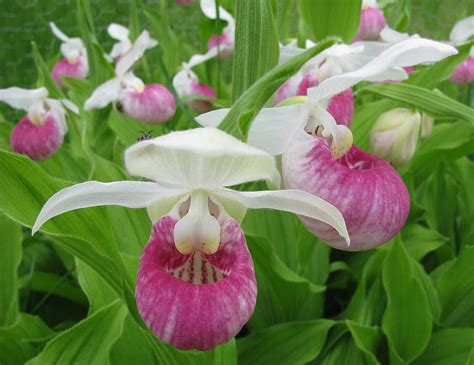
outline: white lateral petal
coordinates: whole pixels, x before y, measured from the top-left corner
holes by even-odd
[[[55,24],[54,22],[49,22],[49,25],[54,35],[59,39],[64,42],[67,42],[69,39],[69,37],[62,32]]]
[[[113,60],[113,59],[124,54],[130,49],[131,45],[131,43],[127,42],[118,42],[114,44],[111,51],[108,56]]]
[[[178,184],[196,188],[213,188],[234,185],[250,181],[265,180],[270,180],[274,177],[275,161],[271,155],[252,147],[213,127],[208,127],[174,132],[157,138],[136,143],[125,151],[125,165],[130,174],[146,177],[165,184]]]
[[[90,97],[86,101],[84,107],[86,111],[93,109],[98,109],[102,108],[106,106],[110,103],[118,99],[122,90],[120,78],[114,78],[107,81],[95,89]]]
[[[215,110],[202,114],[198,115],[195,119],[201,126],[206,127],[217,127],[223,120],[226,117],[230,110],[230,108],[222,108],[224,109],[219,109]]]
[[[159,44],[158,40],[151,38],[150,39],[147,45],[147,49],[150,49],[155,47]]]
[[[455,44],[461,44],[467,41],[470,37],[474,35],[474,16],[470,16],[456,23],[451,32],[449,37],[451,41]]]
[[[192,92],[192,87],[193,83],[198,83],[198,78],[196,74],[190,70],[181,70],[174,76],[172,82],[175,89],[179,96],[181,97],[190,95]]]
[[[70,38],[65,42],[61,44],[61,52],[66,58],[70,60],[74,60],[80,56],[83,52],[84,48],[82,41],[80,38]]]
[[[170,189],[153,182],[123,181],[105,183],[94,181],[88,181],[63,189],[52,196],[43,207],[38,216],[32,230],[33,234],[48,220],[56,216],[69,211],[77,209],[98,206],[111,205],[115,205],[133,208],[140,208],[147,207],[150,202],[162,197],[178,196],[183,192],[178,189]]]
[[[272,108],[264,108],[257,114],[250,127],[247,141],[250,145],[274,155],[282,154],[287,148],[292,141],[295,135],[298,131],[303,129],[307,121],[308,113],[308,106],[305,102],[282,107]]]
[[[262,191],[250,192],[236,191],[228,189],[216,189],[213,193],[218,199],[220,195],[225,198],[234,200],[251,209],[260,209],[264,208],[285,211],[305,216],[319,220],[333,227],[346,241],[349,246],[350,240],[343,216],[336,207],[324,200],[307,192],[296,190]]]
[[[386,26],[380,33],[380,37],[383,41],[384,42],[392,44],[398,43],[405,40],[412,38],[419,38],[419,36],[415,34],[411,36],[407,33],[402,33],[390,28],[390,27]]]
[[[79,110],[77,106],[71,101],[67,99],[59,99],[59,100],[65,107],[71,111],[76,114],[79,114]]]
[[[443,43],[421,38],[411,38],[396,44],[385,50],[377,57],[358,70],[332,77],[325,80],[308,93],[311,99],[316,100],[328,99],[351,87],[361,81],[366,80],[379,80],[379,76],[391,68],[411,66],[426,62],[435,62],[452,55],[457,54],[457,50],[453,47]]]
[[[292,58],[304,52],[306,50],[295,46],[290,46],[280,45],[280,51],[279,64],[282,64],[286,62]]]
[[[185,65],[185,67],[190,68],[191,68],[206,61],[215,57],[218,55],[218,51],[217,47],[213,47],[205,54],[204,55],[200,54],[193,55],[190,59]]]
[[[108,34],[113,38],[122,42],[126,42],[131,43],[129,39],[129,29],[124,26],[121,25],[116,23],[112,23],[108,26],[107,30]]]
[[[216,4],[215,0],[200,0],[200,4],[202,12],[206,15],[205,16],[211,19],[215,19],[217,18],[216,9]],[[219,6],[219,18],[226,21],[230,23],[234,23],[234,19],[232,15],[226,11],[223,7]]]
[[[129,50],[122,56],[116,66],[115,71],[117,75],[123,75],[127,73],[133,66],[143,55],[147,48],[150,41],[149,33],[145,29],[140,35]]]
[[[30,108],[30,106],[39,101],[44,99],[48,96],[48,92],[46,88],[42,87],[37,89],[32,89],[32,90],[15,87],[11,87],[6,89],[0,89],[0,101],[2,101],[14,108],[19,109],[26,111]]]

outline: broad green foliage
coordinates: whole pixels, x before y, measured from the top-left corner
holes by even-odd
[[[79,106],[79,115],[67,112],[68,133],[60,150],[49,159],[37,162],[11,151],[10,135],[15,123],[25,113],[2,108],[0,116],[0,364],[109,364],[234,365],[238,364],[415,365],[466,365],[474,363],[474,148],[473,85],[454,85],[448,80],[454,69],[467,58],[473,41],[457,46],[459,53],[433,65],[418,65],[408,80],[398,83],[363,83],[354,87],[355,110],[351,127],[355,144],[368,152],[371,147],[370,132],[379,115],[394,108],[414,108],[435,118],[431,136],[419,140],[413,159],[398,169],[410,193],[411,211],[405,226],[393,240],[378,248],[363,252],[346,252],[332,249],[307,230],[296,215],[268,210],[249,210],[242,225],[253,261],[258,287],[255,313],[236,338],[207,352],[178,350],[156,338],[138,314],[135,298],[135,285],[140,256],[149,238],[152,225],[145,209],[129,209],[112,206],[77,210],[50,219],[34,237],[30,230],[43,204],[57,191],[86,180],[112,181],[133,179],[124,169],[123,152],[145,131],[156,137],[178,130],[196,128],[195,112],[185,105],[196,96],[179,98],[172,84],[173,76],[193,54],[205,54],[209,37],[222,31],[227,22],[204,18],[197,0],[191,5],[179,7],[174,0],[158,1],[133,0],[126,3],[126,15],[113,20],[128,27],[132,41],[146,28],[160,44],[147,52],[133,70],[143,81],[164,84],[176,97],[177,113],[168,123],[148,125],[123,115],[112,105],[100,110],[84,111],[84,103],[94,89],[114,75],[114,65],[105,59],[111,43],[97,12],[117,12],[108,1],[75,0],[63,18],[53,19],[41,13],[41,22],[57,21],[69,36],[80,36],[87,49],[91,75],[85,80],[64,78],[66,89],[59,89],[49,71],[60,58],[57,41],[50,41],[56,55],[45,53],[44,39],[31,35],[31,70],[23,70],[30,88],[45,86],[51,98],[67,98]],[[223,6],[236,20],[234,57],[212,59],[193,68],[201,83],[212,85],[219,95],[212,105],[232,108],[218,127],[245,142],[252,122],[261,109],[272,105],[275,92],[309,60],[338,41],[351,42],[359,27],[361,0],[219,0],[217,5]],[[404,0],[379,0],[390,28],[425,36],[419,26],[429,19],[435,24],[426,34],[439,34],[438,39],[449,39],[443,9],[463,7],[467,2]],[[279,65],[279,45],[293,41],[303,47],[307,38],[317,45]],[[262,190],[265,183],[238,186],[243,190]],[[7,3],[4,17],[22,18],[22,14],[12,14]],[[456,20],[468,14],[456,14]],[[23,78],[17,85],[26,86]]]

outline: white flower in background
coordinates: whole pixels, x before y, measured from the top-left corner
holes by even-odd
[[[110,60],[116,60],[116,61],[132,47],[132,43],[129,37],[129,29],[119,24],[111,23],[107,29],[108,34],[114,39],[118,41],[113,46],[111,52],[107,55]],[[159,44],[157,40],[149,38],[149,42],[145,49],[150,49],[155,47]]]
[[[226,58],[232,55],[234,50],[235,28],[235,21],[232,15],[223,8],[224,7],[219,6],[219,19],[226,21],[228,24],[223,30],[220,35],[215,34],[210,37],[207,44],[208,50],[215,48],[219,50],[219,57]],[[216,0],[200,0],[200,7],[205,16],[210,19],[217,19],[216,4]]]
[[[92,181],[78,184],[57,192],[44,205],[33,227],[33,234],[49,219],[71,210],[95,206],[116,205],[134,208],[147,208],[154,226],[150,240],[142,253],[137,277],[136,296],[138,311],[147,325],[161,340],[181,349],[207,350],[227,341],[238,333],[251,316],[255,308],[257,289],[252,260],[246,245],[245,237],[239,225],[247,209],[269,208],[300,214],[328,224],[349,244],[349,239],[343,218],[337,209],[320,198],[299,190],[271,191],[236,191],[225,187],[252,181],[274,179],[277,174],[274,157],[245,144],[217,129],[209,127],[176,132],[150,140],[138,142],[125,151],[125,165],[129,172],[153,181],[122,181],[107,183]]]
[[[124,54],[120,58],[115,67],[116,77],[108,81],[96,88],[90,97],[85,101],[85,110],[103,108],[113,101],[119,111],[131,117],[150,124],[161,123],[168,121],[175,114],[176,104],[173,96],[167,88],[160,84],[144,84],[142,80],[135,76],[131,70],[135,63],[139,60],[150,45],[150,39],[148,31],[143,31],[129,50]]]
[[[395,108],[380,115],[373,127],[371,131],[371,151],[376,155],[390,162],[397,167],[402,165],[409,161],[414,155],[419,137],[421,122],[421,114],[416,110],[412,110],[404,108]]]
[[[450,34],[450,43],[456,46],[460,45],[467,42],[474,34],[474,15],[464,19],[455,24]],[[470,52],[467,59],[456,67],[453,72],[450,78],[451,81],[458,84],[467,84],[474,81],[474,46],[470,48]]]
[[[185,99],[189,97],[193,98],[189,101],[185,100],[186,104],[198,113],[204,113],[210,111],[213,107],[212,105],[206,98],[217,99],[217,93],[211,86],[199,83],[199,78],[191,69],[195,66],[215,57],[218,55],[217,48],[212,48],[204,55],[193,55],[189,61],[182,64],[182,70],[175,75],[173,79],[173,85],[179,96]],[[199,96],[204,96],[204,99],[199,100]]]
[[[78,114],[78,109],[73,103],[66,99],[59,100],[48,98],[48,90],[44,87],[37,89],[29,90],[16,87],[12,87],[5,89],[0,89],[0,100],[14,108],[26,111],[27,115],[20,120],[15,126],[12,131],[10,139],[13,151],[29,156],[32,160],[42,160],[54,154],[61,146],[63,142],[64,136],[67,132],[66,113],[63,105],[75,113]]]
[[[354,71],[334,76],[323,81],[317,86],[308,90],[308,96],[306,102],[277,108],[265,108],[260,111],[251,125],[248,137],[249,144],[272,154],[277,155],[284,153],[298,134],[302,138],[324,137],[330,141],[333,158],[340,158],[349,150],[352,144],[352,133],[345,125],[337,125],[333,117],[326,109],[331,98],[361,81],[371,81],[398,80],[407,79],[407,74],[402,68],[424,62],[434,62],[457,53],[457,49],[445,44],[425,39],[418,39],[409,39],[394,45],[360,68]],[[202,125],[209,125],[216,126],[223,120],[229,109],[221,109],[198,116],[196,120]]]
[[[62,41],[61,48],[61,52],[65,58],[56,63],[51,72],[52,75],[56,82],[60,87],[64,87],[62,76],[83,79],[87,77],[89,69],[88,63],[87,52],[81,39],[76,37],[74,38],[70,38],[60,31],[58,27],[51,21],[49,24],[52,31],[55,36]]]

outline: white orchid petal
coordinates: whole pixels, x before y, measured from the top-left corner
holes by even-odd
[[[216,1],[214,0],[200,0],[200,3],[201,9],[205,16],[210,19],[215,19],[217,18],[216,7]],[[226,11],[223,7],[219,6],[219,18],[228,22],[229,23],[233,23],[234,19],[232,15]]]
[[[230,110],[229,108],[222,108],[224,109],[219,109],[208,112],[197,116],[195,119],[201,126],[208,127],[217,127],[223,120],[226,117]]]
[[[49,22],[49,25],[54,35],[59,39],[64,42],[67,42],[69,39],[69,37],[62,32],[55,24],[54,22]]]
[[[382,41],[390,44],[394,44],[412,38],[417,38],[420,36],[416,35],[412,35],[411,37],[408,33],[402,33],[390,28],[390,27],[386,26],[380,33],[380,37]]]
[[[79,108],[71,101],[67,99],[59,99],[59,100],[65,107],[71,111],[76,114],[79,114]]]
[[[28,111],[31,106],[39,101],[44,100],[48,95],[48,90],[43,87],[36,89],[32,89],[32,90],[15,87],[11,87],[6,89],[0,89],[0,101],[2,101],[14,108],[23,110]]]
[[[200,54],[193,55],[187,63],[185,63],[185,67],[190,69],[191,68],[206,61],[215,57],[218,55],[218,51],[217,47],[213,47],[205,54],[204,55]]]
[[[146,50],[148,45],[150,41],[150,37],[148,31],[144,30],[130,48],[120,59],[116,66],[115,71],[117,75],[125,75],[133,66],[143,55]]]
[[[151,38],[150,39],[147,45],[147,49],[150,49],[156,47],[159,43],[159,41],[155,39]]]
[[[193,72],[189,70],[181,70],[174,76],[172,82],[175,89],[179,96],[181,97],[190,95],[192,92],[192,87],[193,83],[197,83],[198,79],[197,75]]]
[[[84,107],[86,111],[93,109],[98,109],[102,108],[106,106],[110,103],[118,99],[122,90],[120,78],[114,78],[102,84],[95,89],[90,97],[86,101]]]
[[[95,181],[88,181],[64,189],[58,192],[51,197],[42,208],[32,229],[33,235],[48,220],[56,216],[69,211],[77,209],[98,206],[111,205],[115,205],[133,208],[140,208],[147,207],[152,201],[162,197],[176,196],[183,192],[178,189],[170,189],[153,182],[122,181],[107,183],[103,183]]]
[[[470,37],[474,35],[474,16],[470,16],[456,23],[451,32],[449,37],[451,41],[455,44],[461,44],[467,41]]]
[[[208,127],[174,132],[154,139],[139,142],[125,150],[125,164],[130,174],[146,177],[162,183],[183,185],[196,188],[211,188],[234,185],[246,182],[260,180],[270,180],[274,177],[275,161],[271,155],[252,147],[213,127]]]
[[[280,51],[279,64],[282,64],[286,62],[292,58],[304,52],[306,50],[295,46],[290,46],[280,45]]]
[[[127,43],[125,42],[131,43],[129,39],[129,29],[124,26],[121,25],[116,23],[112,23],[108,26],[107,31],[108,33],[112,38],[122,42]]]
[[[258,113],[251,125],[247,141],[250,145],[274,155],[282,154],[287,148],[292,141],[296,133],[303,128],[307,121],[308,111],[308,106],[305,102],[282,107],[274,108],[264,108]]]
[[[391,68],[411,66],[425,62],[435,62],[457,53],[455,48],[446,44],[421,38],[411,38],[396,44],[385,50],[377,57],[358,70],[328,78],[322,82],[310,92],[307,94],[314,100],[328,99],[351,87],[357,83],[364,80],[373,80]]]
[[[342,215],[336,207],[322,199],[307,192],[296,190],[264,191],[248,192],[236,191],[228,189],[217,189],[212,193],[219,199],[220,195],[225,198],[234,200],[251,209],[260,209],[264,208],[280,210],[302,215],[319,220],[333,227],[349,244],[350,240],[348,232]]]
[[[109,54],[109,58],[110,56],[112,60],[119,56],[123,55],[124,54],[130,49],[131,45],[131,43],[122,42],[118,42],[113,45],[112,49]]]
[[[70,60],[74,60],[78,58],[83,52],[84,54],[84,46],[81,39],[79,38],[70,38],[65,42],[61,44],[61,52],[66,58]]]

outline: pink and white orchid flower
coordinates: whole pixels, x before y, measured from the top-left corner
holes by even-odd
[[[332,202],[343,213],[351,238],[350,250],[368,249],[384,243],[401,229],[407,217],[409,209],[409,196],[407,190],[398,174],[389,164],[381,159],[371,155],[352,145],[352,133],[345,125],[337,125],[333,117],[326,109],[329,101],[334,96],[363,80],[372,81],[397,80],[406,79],[408,74],[402,68],[424,62],[435,62],[457,53],[456,49],[446,44],[425,39],[417,38],[397,43],[357,70],[328,78],[309,90],[304,102],[276,108],[263,108],[250,126],[248,140],[249,144],[275,155],[283,154],[282,161],[284,182],[288,188],[304,190]],[[332,246],[341,249],[348,249],[346,245],[335,235],[331,227],[311,219],[302,218],[303,223],[316,235]],[[202,125],[218,125],[226,114],[227,110],[216,110],[197,117],[197,121]]]
[[[29,90],[15,87],[4,89],[0,89],[0,100],[14,108],[26,111],[27,115],[20,120],[13,129],[10,137],[10,141],[13,151],[26,155],[33,160],[42,160],[54,154],[62,145],[64,136],[67,132],[66,113],[63,105],[77,114],[78,110],[74,104],[66,99],[57,100],[48,98],[48,93],[47,89],[43,87],[38,89]]]
[[[62,80],[62,76],[73,78],[84,79],[87,77],[89,70],[87,54],[87,51],[81,39],[76,37],[74,38],[70,38],[60,31],[58,27],[51,21],[49,24],[52,31],[55,36],[62,41],[61,48],[61,52],[65,58],[56,63],[51,72],[54,79],[60,87],[64,87],[64,84]]]
[[[380,33],[385,26],[386,26],[386,22],[383,11],[379,9],[376,0],[363,0],[361,12],[360,16],[360,20],[358,32],[354,38],[354,41],[367,40],[378,40],[380,36]]]
[[[470,52],[466,60],[459,64],[454,70],[450,78],[453,83],[460,84],[467,84],[474,81],[474,46],[470,48]],[[468,41],[474,34],[474,15],[464,19],[455,24],[450,34],[450,43],[454,45],[460,45]]]
[[[150,124],[163,123],[169,120],[175,114],[176,106],[175,100],[171,92],[164,86],[160,84],[144,84],[142,80],[135,76],[131,70],[133,66],[140,58],[148,48],[150,44],[150,39],[148,31],[143,31],[129,50],[120,58],[115,67],[116,77],[108,81],[96,88],[90,97],[85,102],[85,110],[106,107],[109,103],[114,102],[118,110],[131,117]]]
[[[223,8],[224,7],[219,6],[219,19],[226,21],[228,24],[223,30],[220,35],[213,35],[209,38],[207,46],[209,51],[214,48],[218,49],[219,57],[224,58],[230,57],[233,53],[234,49],[235,29],[235,21],[232,15]],[[210,19],[217,19],[216,4],[216,0],[200,0],[200,7],[205,16]]]
[[[182,63],[182,70],[175,75],[173,79],[173,86],[180,97],[184,98],[191,97],[191,101],[185,101],[188,106],[198,113],[204,113],[213,109],[212,104],[205,99],[213,99],[217,98],[217,93],[211,86],[199,83],[199,77],[190,69],[193,67],[217,56],[217,48],[212,48],[204,55],[195,55],[186,63]],[[202,96],[205,98],[200,100],[198,96]]]
[[[129,37],[129,29],[119,24],[112,23],[108,26],[107,31],[110,37],[118,41],[113,46],[111,52],[107,55],[110,60],[114,60],[118,61],[122,55],[129,51],[132,46],[132,43]],[[155,47],[159,44],[157,40],[149,38],[149,42],[146,49],[150,49]]]
[[[136,297],[139,312],[147,325],[161,340],[181,349],[207,350],[226,342],[237,334],[253,313],[257,291],[253,264],[239,223],[243,218],[247,208],[268,208],[291,212],[324,222],[340,233],[349,245],[349,238],[342,216],[336,208],[316,196],[298,190],[245,192],[232,190],[225,187],[257,180],[279,180],[274,158],[269,154],[250,146],[215,128],[208,127],[170,133],[157,138],[136,143],[125,151],[125,166],[130,173],[153,181],[126,181],[107,183],[92,181],[78,184],[60,191],[48,200],[42,209],[33,228],[34,233],[48,220],[67,211],[94,206],[117,205],[133,208],[146,208],[154,225],[150,240],[141,256],[137,280]]]

